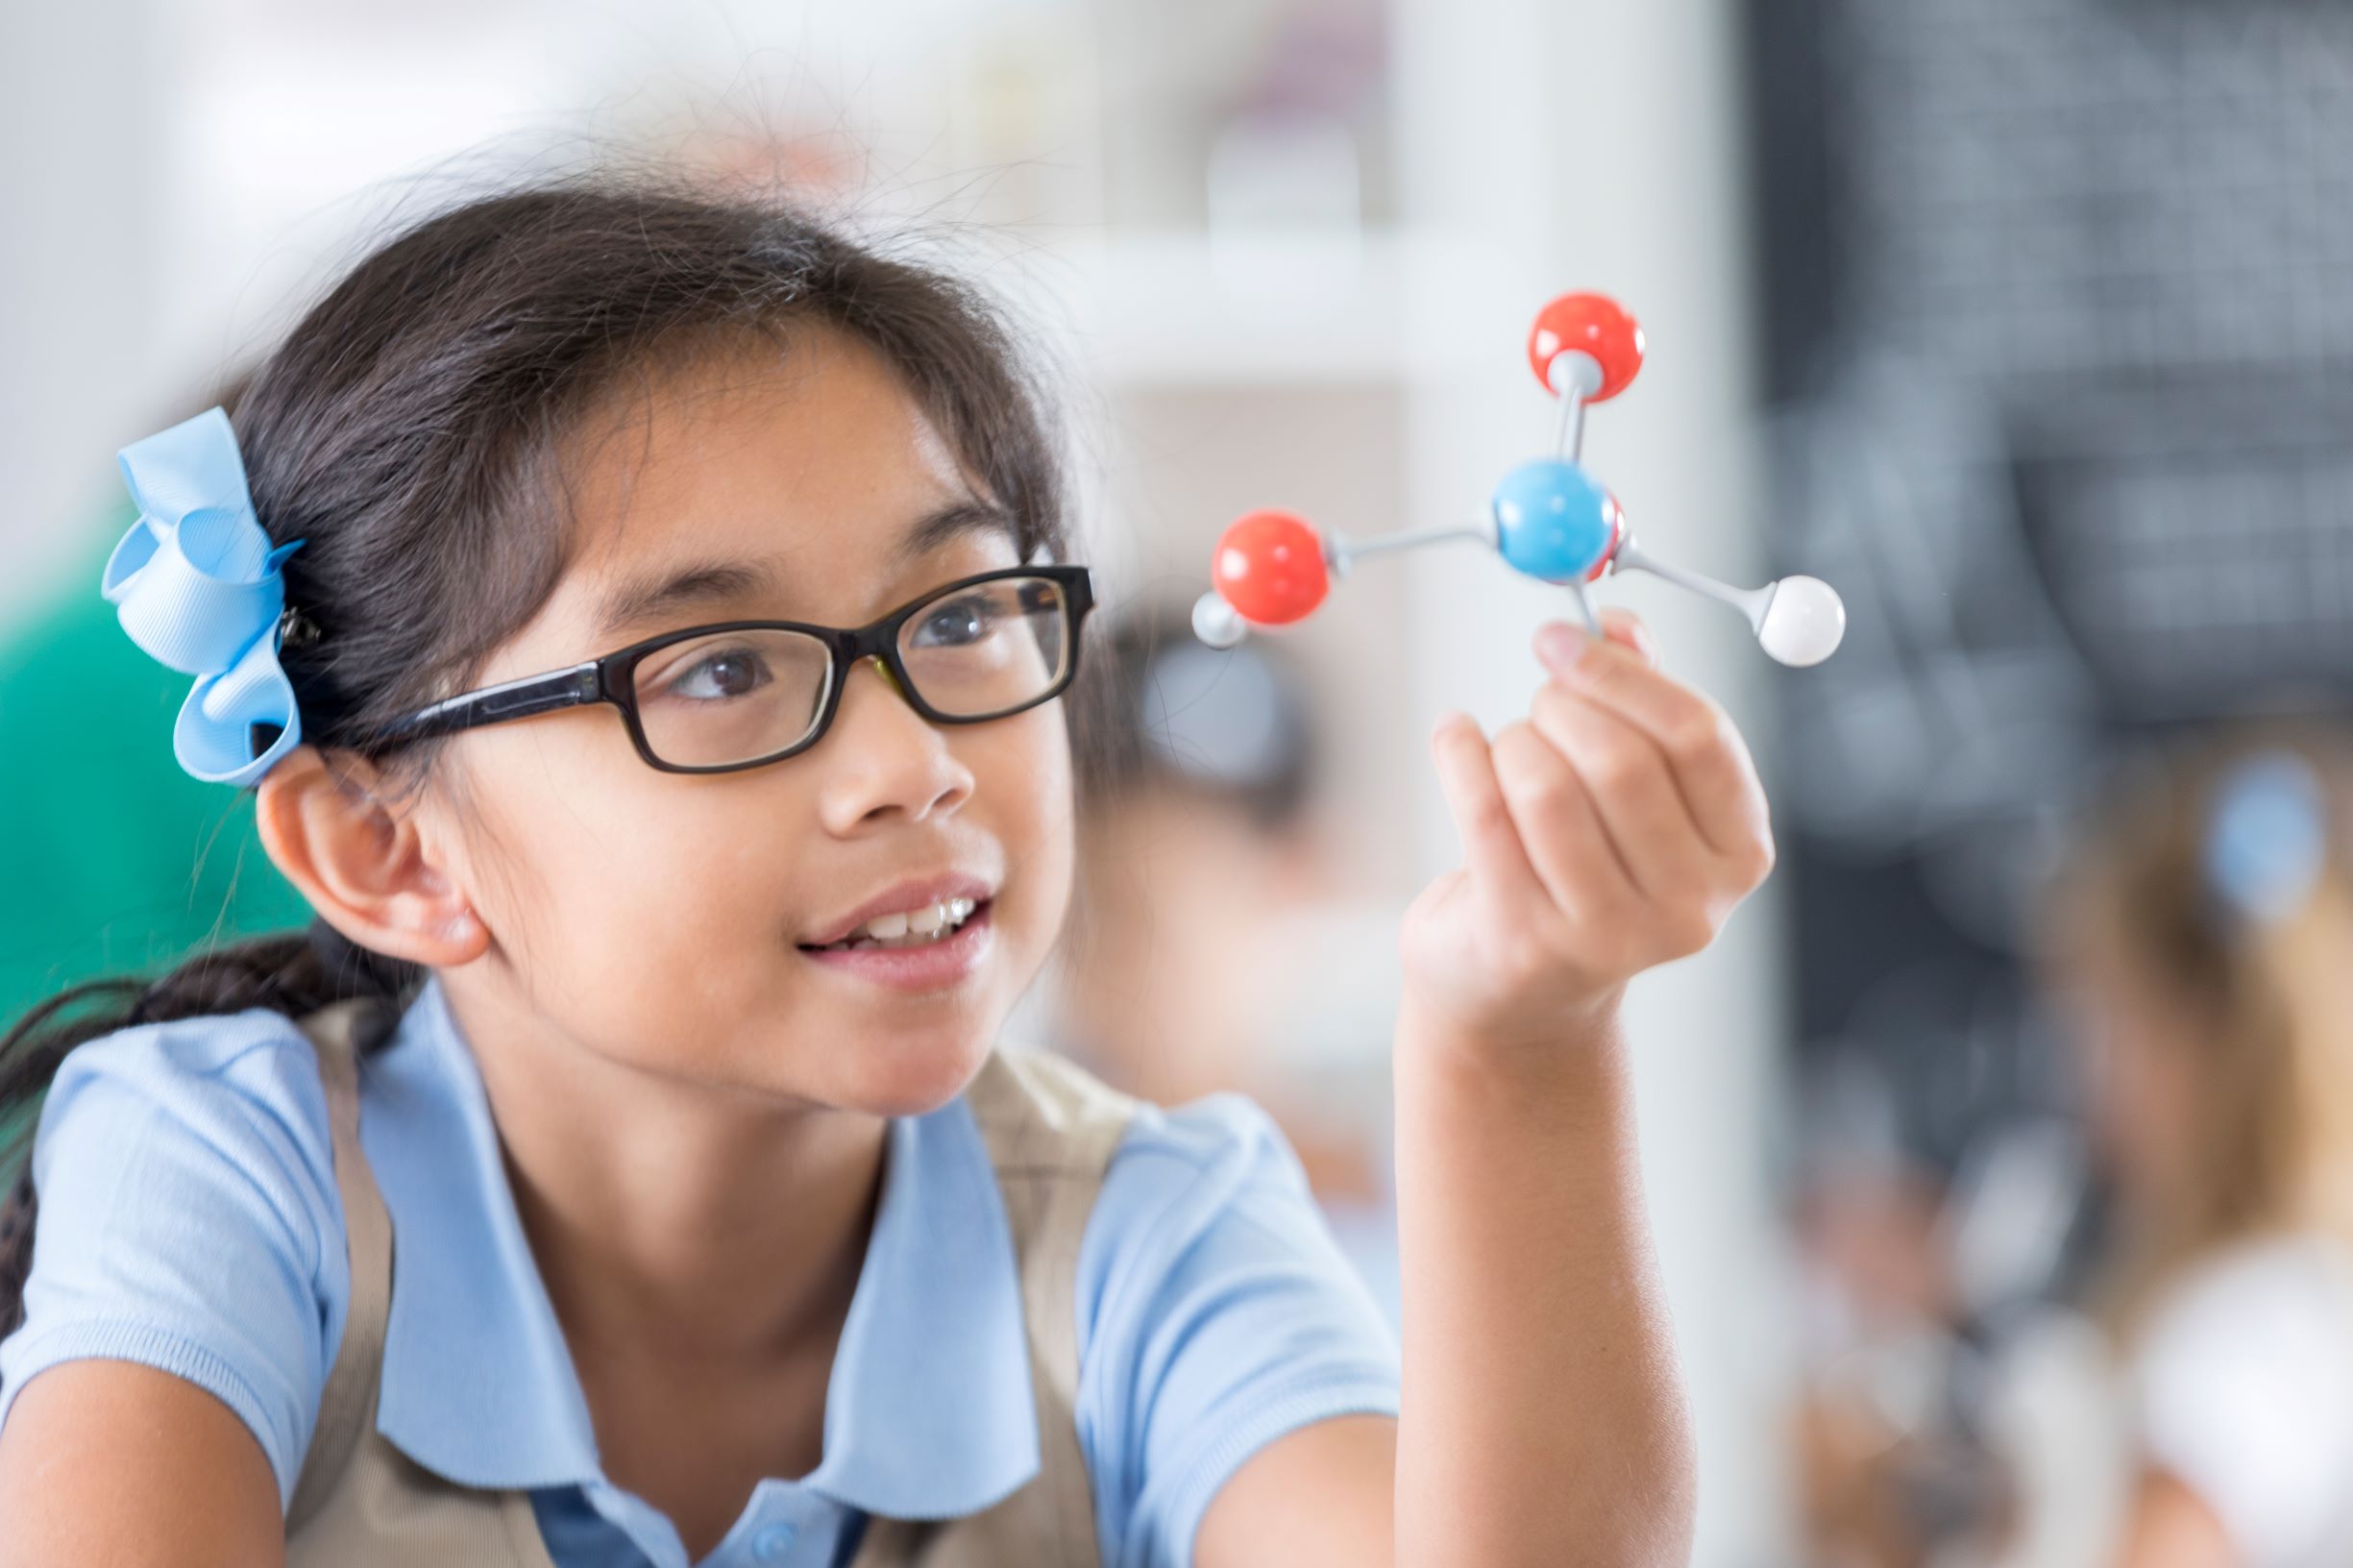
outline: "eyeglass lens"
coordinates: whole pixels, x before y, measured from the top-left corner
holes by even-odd
[[[665,762],[683,767],[720,767],[787,751],[810,736],[822,712],[832,653],[822,640],[786,629],[719,632],[666,646],[640,661],[633,674],[640,722],[649,748]],[[1044,577],[1007,577],[951,590],[915,609],[898,629],[897,653],[919,700],[952,718],[985,719],[1039,700],[1062,679],[1068,660],[1068,608],[1062,583]]]

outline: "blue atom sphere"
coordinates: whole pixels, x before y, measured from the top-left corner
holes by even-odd
[[[1491,504],[1500,554],[1517,571],[1547,581],[1565,582],[1582,578],[1604,556],[1612,543],[1614,503],[1608,494],[1575,464],[1542,457],[1523,463],[1507,473],[1494,490]]]

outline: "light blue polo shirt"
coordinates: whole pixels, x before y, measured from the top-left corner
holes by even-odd
[[[348,1310],[349,1269],[324,1093],[312,1049],[286,1017],[258,1010],[120,1030],[73,1051],[45,1102],[33,1157],[40,1210],[23,1327],[0,1343],[0,1424],[14,1392],[40,1369],[80,1357],[118,1358],[160,1367],[210,1390],[256,1433],[289,1501]],[[1245,1458],[1281,1433],[1336,1414],[1397,1411],[1399,1353],[1391,1331],[1320,1219],[1296,1159],[1264,1114],[1239,1095],[1214,1095],[1174,1112],[1140,1111],[1113,1160],[1081,1248],[1075,1305],[1082,1360],[1077,1413],[1106,1568],[1180,1568],[1211,1498]],[[428,979],[388,1044],[362,1064],[362,1140],[398,1235],[378,1429],[417,1464],[466,1486],[529,1489],[553,1560],[563,1568],[690,1568],[670,1518],[602,1476],[586,1401],[515,1210],[481,1079],[437,979]],[[1006,1215],[975,1120],[962,1098],[927,1115],[892,1120],[877,1217],[828,1383],[821,1462],[804,1477],[764,1479],[707,1565],[830,1565],[847,1561],[867,1515],[958,1517],[992,1505],[1036,1473],[1039,1450],[1021,1307]]]

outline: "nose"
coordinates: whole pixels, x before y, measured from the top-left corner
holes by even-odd
[[[826,758],[819,813],[825,828],[838,836],[849,836],[872,821],[896,815],[914,822],[954,811],[973,791],[973,776],[952,749],[944,731],[916,711],[900,694],[886,663],[870,657],[849,672],[830,732],[815,754]]]

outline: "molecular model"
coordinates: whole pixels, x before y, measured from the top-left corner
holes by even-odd
[[[1742,611],[1766,653],[1786,666],[1812,666],[1830,656],[1843,637],[1846,611],[1836,591],[1816,577],[1795,575],[1755,589],[1740,589],[1665,563],[1637,548],[1615,498],[1579,464],[1586,406],[1613,399],[1632,382],[1643,362],[1644,337],[1636,321],[1613,301],[1596,293],[1569,293],[1551,301],[1538,314],[1528,340],[1528,359],[1539,382],[1560,401],[1551,456],[1527,460],[1503,476],[1479,525],[1409,532],[1355,544],[1284,510],[1251,512],[1227,527],[1213,555],[1213,587],[1193,607],[1193,627],[1204,644],[1231,648],[1254,625],[1274,626],[1298,622],[1313,612],[1358,559],[1454,540],[1481,540],[1524,575],[1567,587],[1596,636],[1602,630],[1586,586],[1616,571],[1642,570]]]

